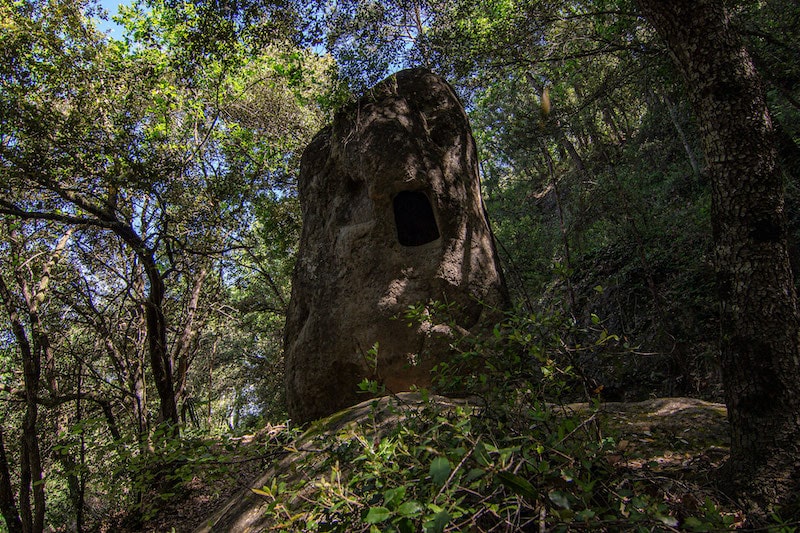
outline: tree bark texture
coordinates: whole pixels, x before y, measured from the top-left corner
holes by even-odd
[[[173,365],[167,345],[167,337],[166,318],[163,312],[163,303],[166,290],[157,268],[147,269],[150,283],[148,298],[145,304],[145,314],[147,327],[150,361],[160,401],[160,420],[176,426],[179,422],[177,407],[173,385]]]
[[[18,343],[23,364],[23,377],[25,388],[25,401],[26,409],[23,417],[22,434],[20,444],[20,488],[19,501],[23,532],[40,532],[44,529],[45,501],[43,475],[37,428],[38,410],[37,400],[41,369],[40,354],[30,343],[13,298],[2,276],[0,276],[0,298],[8,314],[11,328]],[[30,499],[33,492],[33,503]]]
[[[16,505],[13,491],[10,479],[10,473],[5,451],[3,429],[0,424],[0,511],[5,521],[7,530],[11,533],[22,533],[23,529],[21,520]]]
[[[773,129],[760,79],[752,61],[731,24],[729,15],[720,0],[638,0],[639,8],[665,42],[687,86],[690,100],[700,126],[707,166],[705,171],[712,187],[712,219],[721,319],[720,361],[732,435],[731,456],[726,471],[741,500],[759,517],[775,507],[796,504],[800,478],[800,353],[798,336],[799,326],[793,278],[788,256],[782,177],[777,164]]]
[[[202,265],[194,281],[184,317],[184,328],[181,334],[175,341],[171,360],[179,362],[174,376],[176,405],[184,403],[190,365],[197,349],[198,334],[200,330],[197,313],[202,292],[207,278],[210,272],[208,265]]]

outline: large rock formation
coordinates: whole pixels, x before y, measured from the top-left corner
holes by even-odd
[[[285,333],[287,396],[290,417],[299,422],[312,420],[363,400],[356,387],[365,378],[375,379],[392,392],[408,390],[411,385],[429,386],[431,368],[449,355],[451,327],[424,320],[409,328],[407,320],[399,320],[411,305],[436,301],[447,304],[459,329],[473,331],[494,321],[508,299],[480,194],[476,148],[463,107],[447,82],[424,68],[399,72],[377,85],[317,135],[302,156],[299,191],[303,215],[303,227]],[[377,344],[377,359],[368,353]]]

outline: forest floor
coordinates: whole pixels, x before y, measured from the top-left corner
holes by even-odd
[[[267,470],[278,456],[286,455],[280,451],[287,443],[286,438],[288,434],[286,425],[269,425],[252,434],[242,435],[222,444],[215,450],[216,460],[208,465],[208,468],[194,475],[173,498],[163,504],[159,504],[159,511],[156,516],[145,522],[142,528],[130,529],[131,533],[135,531],[143,531],[155,533],[179,533],[195,531],[205,520],[238,494],[253,487],[253,482]]]
[[[695,516],[710,505],[718,512],[730,515],[731,526],[741,525],[744,518],[733,503],[712,484],[714,473],[727,458],[729,442],[725,405],[687,398],[657,398],[641,402],[605,403],[595,412],[585,403],[570,404],[562,408],[589,422],[595,417],[604,435],[614,437],[616,448],[607,455],[607,460],[617,471],[618,491],[635,483],[663,500],[678,516]],[[284,426],[269,426],[254,434],[238,438],[233,447],[222,455],[218,465],[209,465],[209,470],[222,466],[219,470],[222,474],[209,479],[202,475],[196,475],[167,507],[145,525],[145,531],[176,532],[193,531],[231,499],[239,497],[259,476],[286,454],[281,450],[289,434]],[[665,527],[665,531],[678,531],[673,528]]]
[[[722,514],[731,514],[731,527],[744,525],[744,516],[730,499],[713,484],[715,473],[728,458],[730,441],[725,405],[688,398],[657,398],[650,400],[632,403],[615,402],[603,403],[599,411],[600,427],[616,438],[616,451],[607,456],[608,461],[617,469],[621,485],[642,481],[650,485],[653,496],[661,495],[672,510],[676,510],[681,523],[683,516],[695,516],[711,503]],[[569,406],[579,413],[589,411],[588,404],[573,404]]]

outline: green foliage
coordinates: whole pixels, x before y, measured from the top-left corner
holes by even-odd
[[[354,428],[342,434],[320,438],[312,444],[329,452],[319,478],[293,485],[278,481],[256,492],[271,501],[269,512],[281,530],[332,531],[370,531],[378,525],[380,531],[413,531],[518,530],[543,520],[550,531],[566,531],[576,528],[658,530],[660,526],[679,525],[661,495],[650,495],[645,484],[633,484],[631,489],[614,489],[616,481],[604,455],[615,447],[613,440],[596,438],[582,420],[560,417],[543,405],[529,408],[527,422],[535,422],[539,429],[522,434],[495,418],[504,412],[492,407],[489,416],[458,408],[449,412],[431,404],[423,412],[404,413],[404,423],[379,438]],[[685,520],[688,527],[720,529],[728,518],[718,513]]]
[[[454,334],[450,341],[451,356],[435,366],[433,392],[444,394],[476,394],[491,401],[505,402],[509,398],[515,397],[527,402],[532,399],[561,398],[583,399],[589,390],[584,360],[601,360],[606,357],[630,354],[630,350],[619,336],[609,331],[597,315],[593,315],[588,326],[581,326],[572,318],[558,311],[534,313],[522,311],[511,312],[491,330],[477,335],[469,334],[457,326],[458,309],[456,305],[430,302],[424,305],[409,306],[404,316],[410,327],[425,323],[444,325]]]
[[[555,349],[568,334],[561,319],[512,315],[494,332],[497,342],[474,342],[473,346],[492,346],[492,351],[481,352],[485,379],[492,385],[483,398],[457,403],[424,393],[414,402],[406,395],[373,402],[367,419],[338,425],[335,431],[325,431],[325,421],[301,437],[292,448],[296,452],[289,469],[277,472],[270,485],[253,491],[268,501],[266,512],[272,527],[289,531],[519,531],[536,527],[554,531],[570,531],[578,529],[655,531],[681,527],[695,531],[729,529],[734,517],[710,500],[690,516],[647,478],[629,478],[610,461],[619,448],[615,437],[602,434],[594,408],[577,413],[556,403],[570,388],[564,381],[574,372],[557,364]],[[409,318],[443,316],[451,305],[432,304],[411,308]],[[609,335],[600,330],[594,347],[601,346]],[[469,382],[480,385],[481,378]]]
[[[35,328],[36,349],[44,370],[37,397],[44,399],[37,428],[49,477],[45,486],[49,521],[69,523],[83,506],[93,526],[139,503],[154,464],[179,465],[181,440],[149,450],[148,446],[165,438],[153,427],[160,404],[173,404],[209,435],[283,416],[281,346],[283,318],[300,217],[295,188],[300,151],[330,110],[320,107],[337,93],[329,79],[330,61],[291,44],[288,12],[260,10],[266,3],[239,4],[154,2],[125,7],[119,19],[129,30],[123,40],[111,40],[94,29],[92,4],[70,0],[63,2],[1,2],[0,73],[0,205],[4,235],[13,229],[19,238],[4,238],[0,258],[12,287],[14,312],[25,310],[24,283],[34,288],[57,240],[68,233],[65,251],[45,290],[35,295],[39,308],[35,316],[22,313],[26,327]],[[18,396],[23,394],[21,359],[7,320],[3,322],[4,348],[11,357],[2,369],[7,432],[15,437],[23,419]],[[10,453],[13,485],[22,477],[16,449]],[[82,428],[80,435],[62,441],[58,435],[73,423]],[[107,465],[117,476],[111,480],[91,464]],[[105,420],[98,427],[87,425],[87,420]]]
[[[48,520],[55,529],[76,519],[75,480],[86,485],[86,513],[98,523],[129,508],[154,516],[169,508],[192,477],[224,475],[225,437],[285,417],[281,339],[302,215],[296,192],[299,156],[310,138],[348,97],[342,81],[364,88],[399,66],[429,66],[445,74],[464,98],[479,147],[485,199],[518,312],[478,338],[458,332],[456,306],[433,302],[411,308],[400,320],[448,325],[454,357],[439,365],[428,399],[441,392],[473,393],[485,403],[476,411],[437,407],[433,401],[421,412],[395,406],[404,424],[379,436],[352,429],[316,443],[332,453],[326,476],[307,485],[320,496],[297,511],[289,502],[300,490],[286,479],[263,489],[283,523],[293,528],[434,531],[490,527],[551,528],[726,529],[733,518],[716,502],[706,499],[690,517],[681,515],[645,480],[620,477],[603,461],[615,444],[597,433],[590,415],[570,418],[548,403],[588,396],[617,399],[672,393],[718,396],[710,193],[684,87],[629,0],[555,2],[530,0],[285,2],[260,0],[200,2],[145,0],[124,6],[118,19],[128,32],[119,41],[100,35],[91,21],[98,7],[83,0],[51,2],[2,0],[0,6],[0,206],[3,216],[0,262],[9,281],[36,286],[56,241],[72,228],[67,250],[40,297],[41,332],[53,354],[44,366],[38,435],[45,455]],[[735,3],[732,14],[765,81],[787,183],[787,215],[795,241],[800,240],[798,5],[781,0]],[[163,282],[166,342],[181,379],[181,406],[198,427],[177,436],[153,427],[157,408],[142,305],[157,282]],[[5,437],[13,485],[20,481],[18,443],[23,422],[21,357],[8,323],[3,321],[0,366]],[[12,305],[30,329],[22,287],[17,286]],[[360,389],[374,396],[385,392],[377,380],[364,380]],[[139,237],[134,246],[113,232],[122,226]],[[363,356],[373,365],[380,347],[373,346]],[[157,270],[150,278],[143,274],[143,257]],[[295,45],[310,40],[314,50]]]
[[[211,438],[186,432],[179,436],[166,425],[155,428],[148,449],[142,450],[130,447],[117,447],[118,455],[117,470],[112,470],[111,475],[117,479],[126,479],[125,487],[137,496],[126,511],[133,517],[144,522],[150,520],[172,504],[182,498],[192,480],[202,477],[205,484],[212,485],[220,479],[231,475],[236,469],[236,462],[229,459],[236,456],[238,445],[228,437]]]

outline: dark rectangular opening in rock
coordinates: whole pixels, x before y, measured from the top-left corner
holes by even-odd
[[[419,246],[433,241],[439,238],[440,234],[431,204],[426,194],[420,191],[402,191],[394,197],[393,204],[398,241],[402,246]]]

